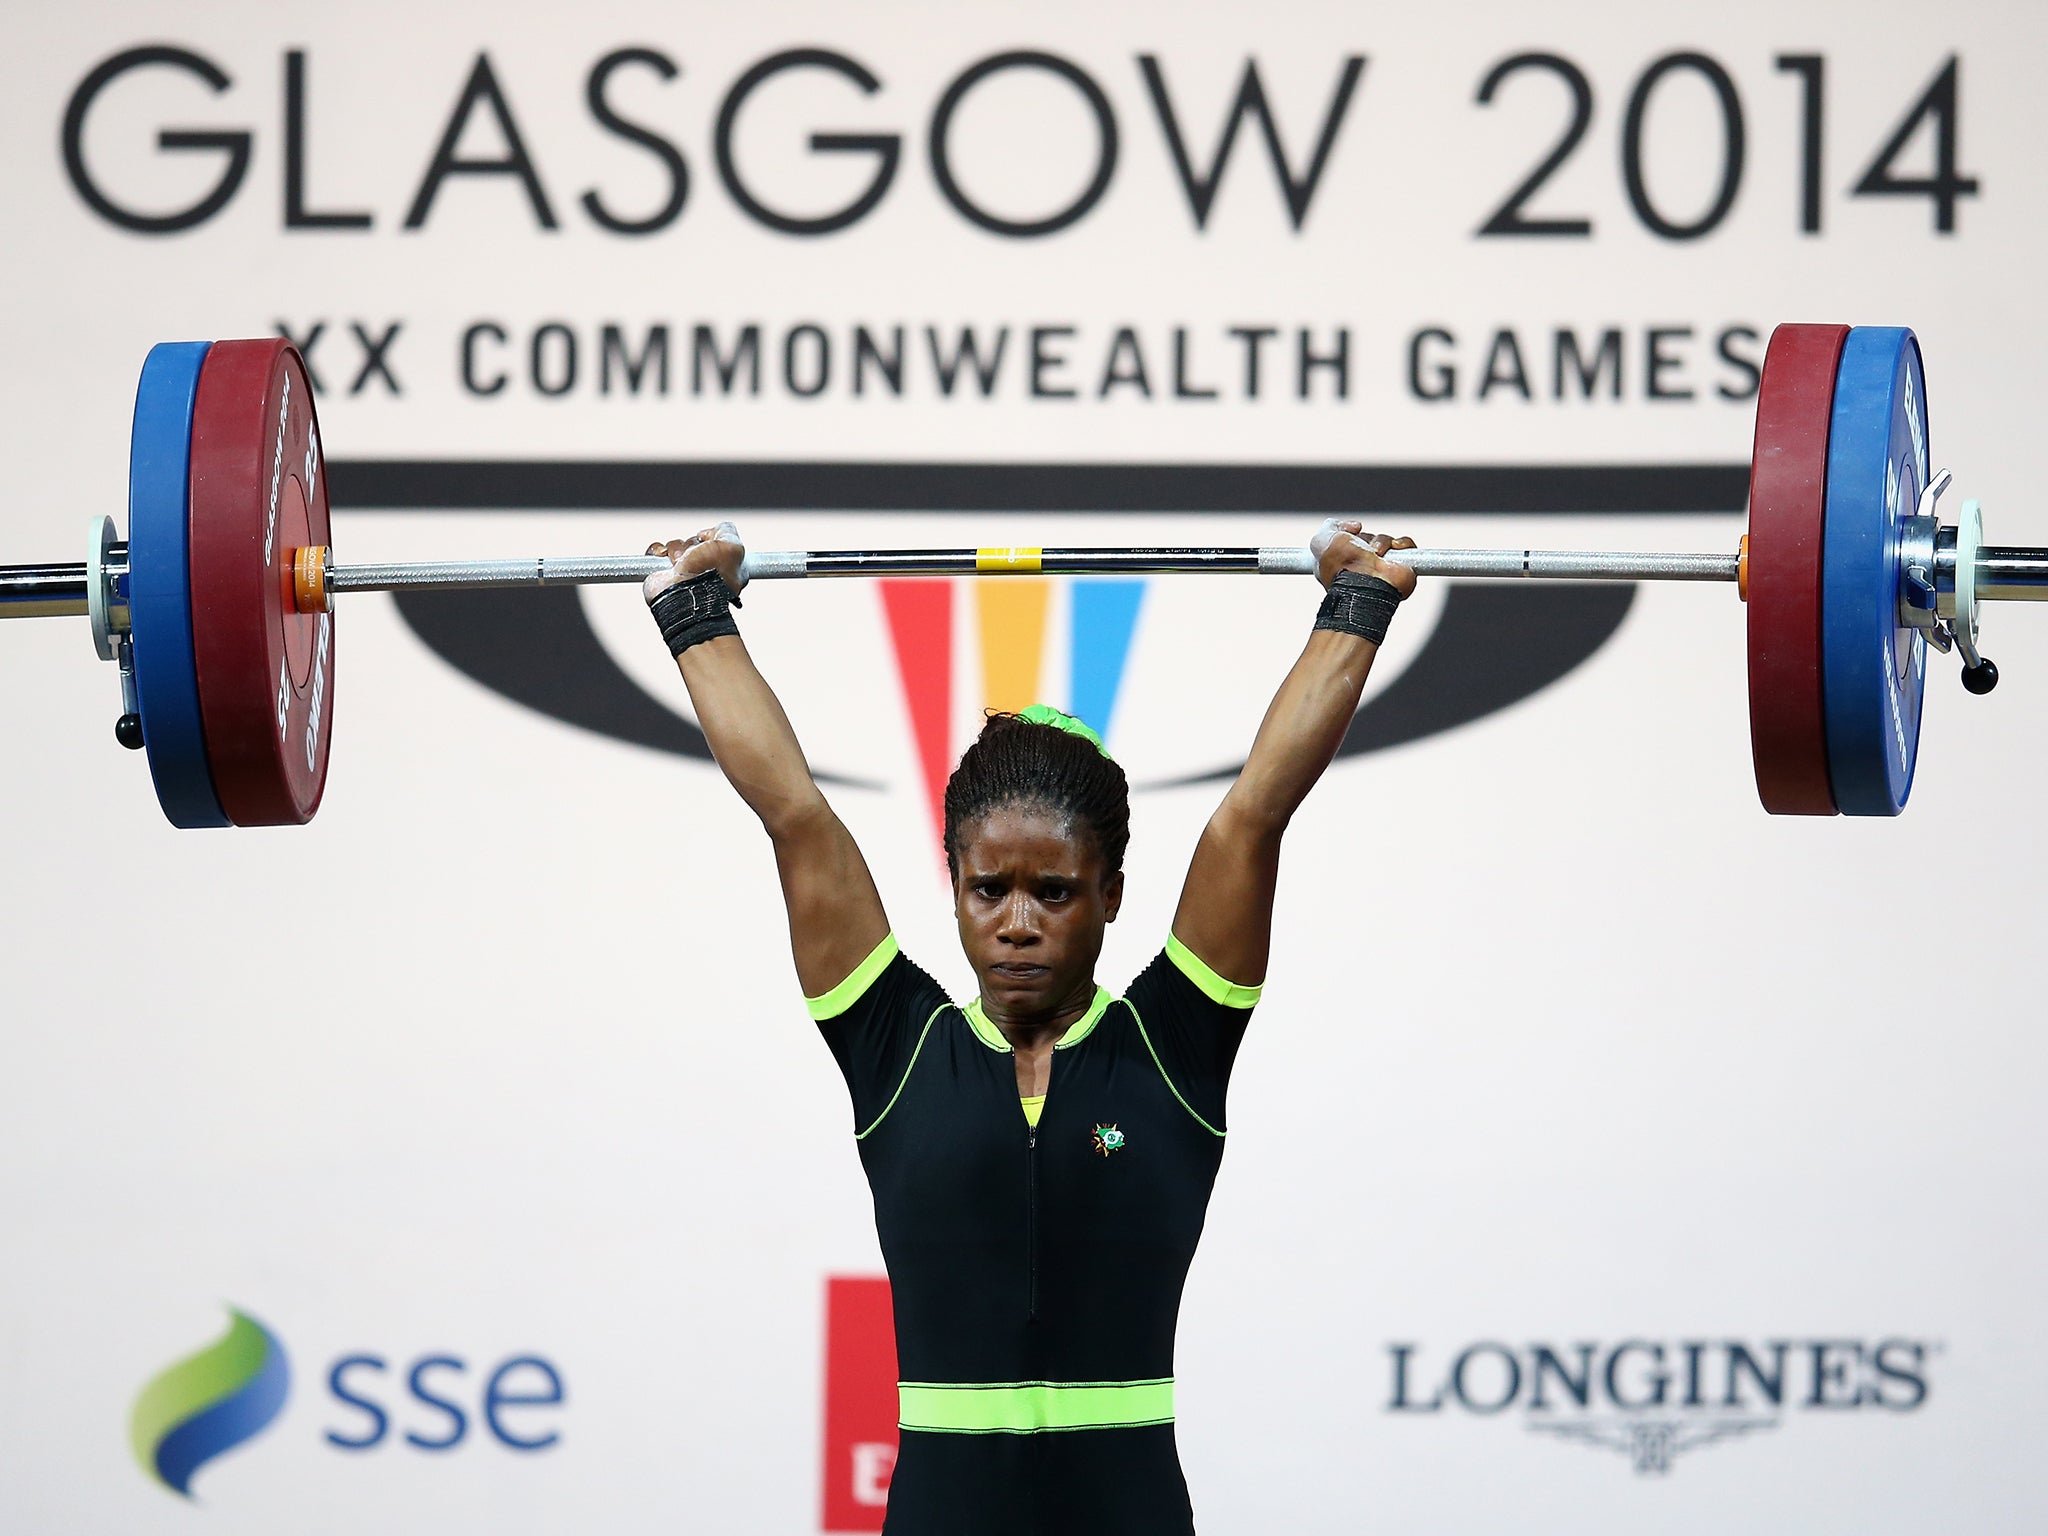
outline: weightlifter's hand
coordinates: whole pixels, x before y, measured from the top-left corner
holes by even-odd
[[[665,556],[670,562],[670,570],[652,573],[643,583],[643,595],[649,603],[674,583],[713,569],[718,570],[730,591],[737,596],[745,584],[741,571],[745,548],[735,525],[729,521],[723,521],[714,528],[704,529],[687,538],[651,544],[645,552],[651,556]]]
[[[1309,546],[1317,561],[1317,577],[1326,590],[1339,572],[1349,570],[1389,582],[1404,599],[1414,591],[1417,580],[1415,572],[1405,565],[1382,558],[1393,550],[1416,548],[1412,538],[1365,533],[1360,521],[1331,519],[1321,525]]]

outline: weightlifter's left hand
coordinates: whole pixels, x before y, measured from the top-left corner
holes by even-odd
[[[1331,519],[1322,524],[1309,545],[1317,561],[1317,577],[1326,590],[1339,572],[1349,570],[1364,576],[1376,577],[1391,584],[1403,599],[1412,594],[1417,582],[1416,572],[1402,563],[1382,558],[1393,550],[1416,548],[1413,538],[1365,533],[1360,521]]]

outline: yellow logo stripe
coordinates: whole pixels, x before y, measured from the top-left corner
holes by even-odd
[[[1047,618],[1052,582],[1041,577],[975,585],[983,683],[983,698],[988,708],[1014,713],[1037,701],[1039,695]]]

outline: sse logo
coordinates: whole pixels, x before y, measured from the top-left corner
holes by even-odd
[[[532,1353],[507,1357],[484,1378],[480,1390],[467,1387],[468,1365],[459,1355],[424,1354],[403,1368],[404,1394],[394,1394],[388,1378],[394,1367],[381,1355],[358,1351],[335,1360],[326,1377],[330,1396],[354,1421],[322,1428],[323,1443],[349,1453],[367,1452],[391,1438],[395,1423],[403,1442],[423,1452],[448,1452],[466,1440],[473,1417],[493,1439],[514,1452],[544,1451],[562,1438],[551,1421],[535,1422],[534,1411],[562,1406],[566,1399],[563,1377],[551,1362]],[[130,1442],[143,1471],[167,1489],[192,1500],[191,1480],[201,1467],[259,1435],[284,1412],[292,1375],[284,1346],[270,1328],[239,1309],[229,1308],[230,1326],[224,1338],[166,1368],[144,1387],[131,1413]]]

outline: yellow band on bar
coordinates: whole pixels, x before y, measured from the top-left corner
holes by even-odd
[[[980,573],[1040,573],[1042,566],[1042,548],[981,548],[976,551],[976,570]]]
[[[978,1434],[1029,1434],[1050,1431],[1136,1427],[1173,1422],[1173,1381],[1169,1378],[1137,1382],[1059,1383],[1045,1382],[966,1384],[899,1383],[900,1429],[932,1432]]]

